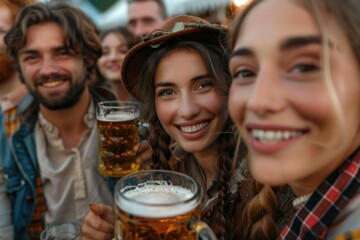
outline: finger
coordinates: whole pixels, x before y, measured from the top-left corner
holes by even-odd
[[[94,214],[95,213],[89,212],[91,213],[87,214],[84,220],[84,223],[82,227],[83,236],[86,236],[97,239],[103,239],[108,236],[111,236],[114,232],[114,224],[110,224],[110,223],[104,220],[99,216]]]
[[[108,240],[113,238],[113,231],[111,232],[107,232],[99,231],[98,229],[94,229],[88,225],[84,224],[82,228],[82,239],[84,240],[88,240],[92,239],[97,240]]]
[[[138,152],[139,153],[146,151],[149,147],[150,149],[150,145],[147,140],[144,140],[140,142],[140,143],[135,146],[134,147],[134,151]]]
[[[153,150],[150,147],[149,149],[143,152],[137,156],[136,161],[138,163],[142,165],[147,165],[152,163]]]
[[[115,223],[114,222],[114,211],[112,207],[112,206],[101,204],[90,204],[89,207],[92,213],[93,213],[98,216],[99,216],[104,220],[111,224]]]

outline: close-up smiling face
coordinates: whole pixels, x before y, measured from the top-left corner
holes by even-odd
[[[226,109],[226,96],[221,95],[214,85],[214,80],[211,79],[203,59],[196,51],[187,49],[185,50],[174,50],[166,54],[161,60],[157,68],[155,75],[155,106],[158,117],[165,130],[170,136],[176,142],[187,152],[202,154],[213,150],[212,145],[223,129],[228,116]]]
[[[128,44],[124,36],[118,33],[111,32],[104,37],[102,41],[103,52],[101,57],[99,59],[97,64],[100,72],[104,77],[110,81],[121,81],[121,65],[126,53],[128,50]]]
[[[64,43],[64,34],[60,25],[53,22],[47,22],[31,26],[27,29],[26,41],[25,45],[19,51],[19,64],[22,77],[32,95],[45,107],[54,110],[70,107],[76,104],[80,98],[84,90],[86,84],[86,66],[82,55],[75,53],[66,47]]]
[[[304,5],[295,0],[267,0],[261,2],[249,11],[241,25],[238,33],[235,37],[233,52],[230,62],[230,69],[233,80],[229,97],[229,112],[249,149],[249,163],[252,174],[257,181],[273,185],[289,184],[298,196],[315,190],[321,182],[337,168],[360,144],[359,124],[360,108],[360,79],[359,64],[347,36],[335,18],[331,14],[321,11],[325,24],[326,35],[323,39],[317,22]],[[330,73],[326,75],[326,66]],[[324,56],[324,52],[328,53],[328,57]],[[328,60],[323,65],[323,59]]]

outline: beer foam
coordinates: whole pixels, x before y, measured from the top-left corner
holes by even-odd
[[[103,121],[106,122],[121,122],[134,120],[134,119],[139,115],[135,113],[121,112],[112,112],[104,116],[97,116],[97,120]]]
[[[172,217],[188,213],[198,205],[198,200],[194,198],[195,199],[190,200],[194,194],[189,190],[179,186],[175,186],[163,181],[155,181],[150,183],[140,185],[124,194],[127,198],[132,200],[122,199],[118,199],[118,206],[125,211],[129,213],[140,217],[155,218],[159,218]],[[154,185],[154,183],[159,184],[161,185]],[[175,204],[180,202],[180,204]]]

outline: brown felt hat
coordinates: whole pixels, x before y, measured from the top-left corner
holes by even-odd
[[[182,41],[192,41],[222,46],[226,47],[228,45],[227,38],[228,33],[226,28],[218,24],[212,24],[205,20],[194,16],[184,15],[180,15],[168,19],[161,28],[144,37],[141,42],[134,46],[126,55],[122,63],[121,72],[122,81],[125,88],[134,98],[139,100],[139,97],[134,89],[139,80],[141,69],[153,52],[157,51],[161,46],[171,42]]]

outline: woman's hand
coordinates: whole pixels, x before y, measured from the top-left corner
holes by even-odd
[[[153,164],[152,159],[153,151],[148,141],[147,140],[143,140],[143,141],[134,147],[134,152],[135,150],[138,154],[137,155],[136,162],[141,165],[144,169],[148,170],[152,169]]]
[[[94,239],[99,240],[108,240],[114,238],[114,211],[112,206],[101,204],[89,204],[90,212],[85,216],[84,223],[82,227],[82,240]]]

